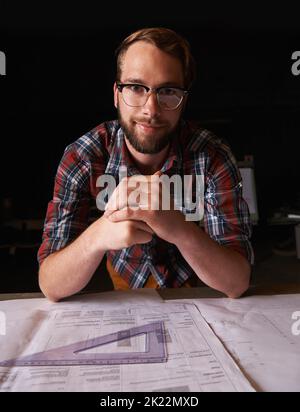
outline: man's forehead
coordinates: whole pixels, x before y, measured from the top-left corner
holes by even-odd
[[[156,46],[144,41],[138,41],[130,46],[123,57],[122,66],[122,77],[140,79],[145,81],[149,81],[152,78],[156,77],[158,82],[165,83],[183,83],[183,78],[182,65],[180,60],[160,50]]]
[[[123,59],[123,63],[127,65],[132,64],[137,64],[141,62],[159,59],[159,61],[163,60],[164,64],[181,65],[180,61],[175,57],[167,53],[155,46],[155,45],[145,41],[137,41],[128,47],[128,48],[124,55]]]

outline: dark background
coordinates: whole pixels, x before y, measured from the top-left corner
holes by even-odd
[[[27,2],[1,1],[0,6],[0,50],[5,52],[7,61],[7,76],[0,76],[0,92],[2,107],[0,114],[1,157],[0,220],[2,225],[0,243],[3,282],[0,291],[37,289],[36,274],[37,266],[26,268],[26,262],[35,262],[36,246],[25,250],[11,248],[17,241],[19,245],[39,243],[41,236],[40,230],[34,233],[6,226],[8,222],[17,219],[43,219],[52,194],[55,171],[66,146],[99,123],[116,117],[113,101],[112,89],[115,73],[114,51],[123,38],[141,27],[163,26],[176,30],[188,39],[198,66],[197,78],[185,114],[186,118],[202,120],[203,125],[228,141],[237,159],[242,160],[245,155],[253,155],[254,159],[260,220],[257,230],[264,232],[269,218],[280,208],[295,206],[300,196],[299,176],[300,118],[299,113],[300,91],[300,76],[294,76],[291,71],[293,51],[300,50],[300,33],[299,14],[292,2],[284,5],[266,3],[248,6],[242,3],[214,2],[208,4],[186,1],[176,8],[172,2],[140,2],[108,5],[100,2],[65,3]],[[22,282],[13,282],[13,269],[22,278]]]

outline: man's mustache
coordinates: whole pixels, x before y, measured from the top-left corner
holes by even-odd
[[[134,121],[137,123],[143,124],[149,126],[155,127],[159,127],[168,126],[168,124],[164,123],[160,123],[155,120],[156,119],[151,119],[147,118],[149,119],[135,119]]]

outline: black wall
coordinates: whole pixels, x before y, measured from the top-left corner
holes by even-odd
[[[115,72],[114,51],[122,39],[136,29],[146,26],[165,26],[176,30],[189,40],[198,65],[198,78],[190,98],[185,117],[203,120],[202,124],[228,140],[239,161],[246,154],[254,155],[260,213],[262,220],[283,203],[292,203],[299,192],[300,126],[299,108],[300,96],[300,76],[294,76],[291,71],[293,51],[300,50],[300,32],[296,9],[287,6],[283,9],[273,4],[248,9],[244,4],[229,9],[227,1],[204,6],[201,2],[195,11],[196,2],[185,2],[178,10],[170,3],[131,3],[121,6],[116,3],[107,10],[98,2],[97,8],[86,2],[78,5],[62,3],[58,6],[10,2],[1,3],[0,49],[7,54],[7,76],[0,76],[0,88],[2,107],[0,118],[1,154],[1,199],[12,198],[14,217],[31,218],[44,217],[47,203],[51,197],[55,172],[65,146],[102,121],[117,117],[113,106],[112,89]]]

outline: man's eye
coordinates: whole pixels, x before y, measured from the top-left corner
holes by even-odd
[[[136,94],[143,94],[145,91],[144,87],[143,87],[139,85],[132,85],[128,86],[128,89],[132,92]]]
[[[160,90],[161,95],[164,95],[171,96],[176,94],[176,90],[172,88],[164,88]]]

